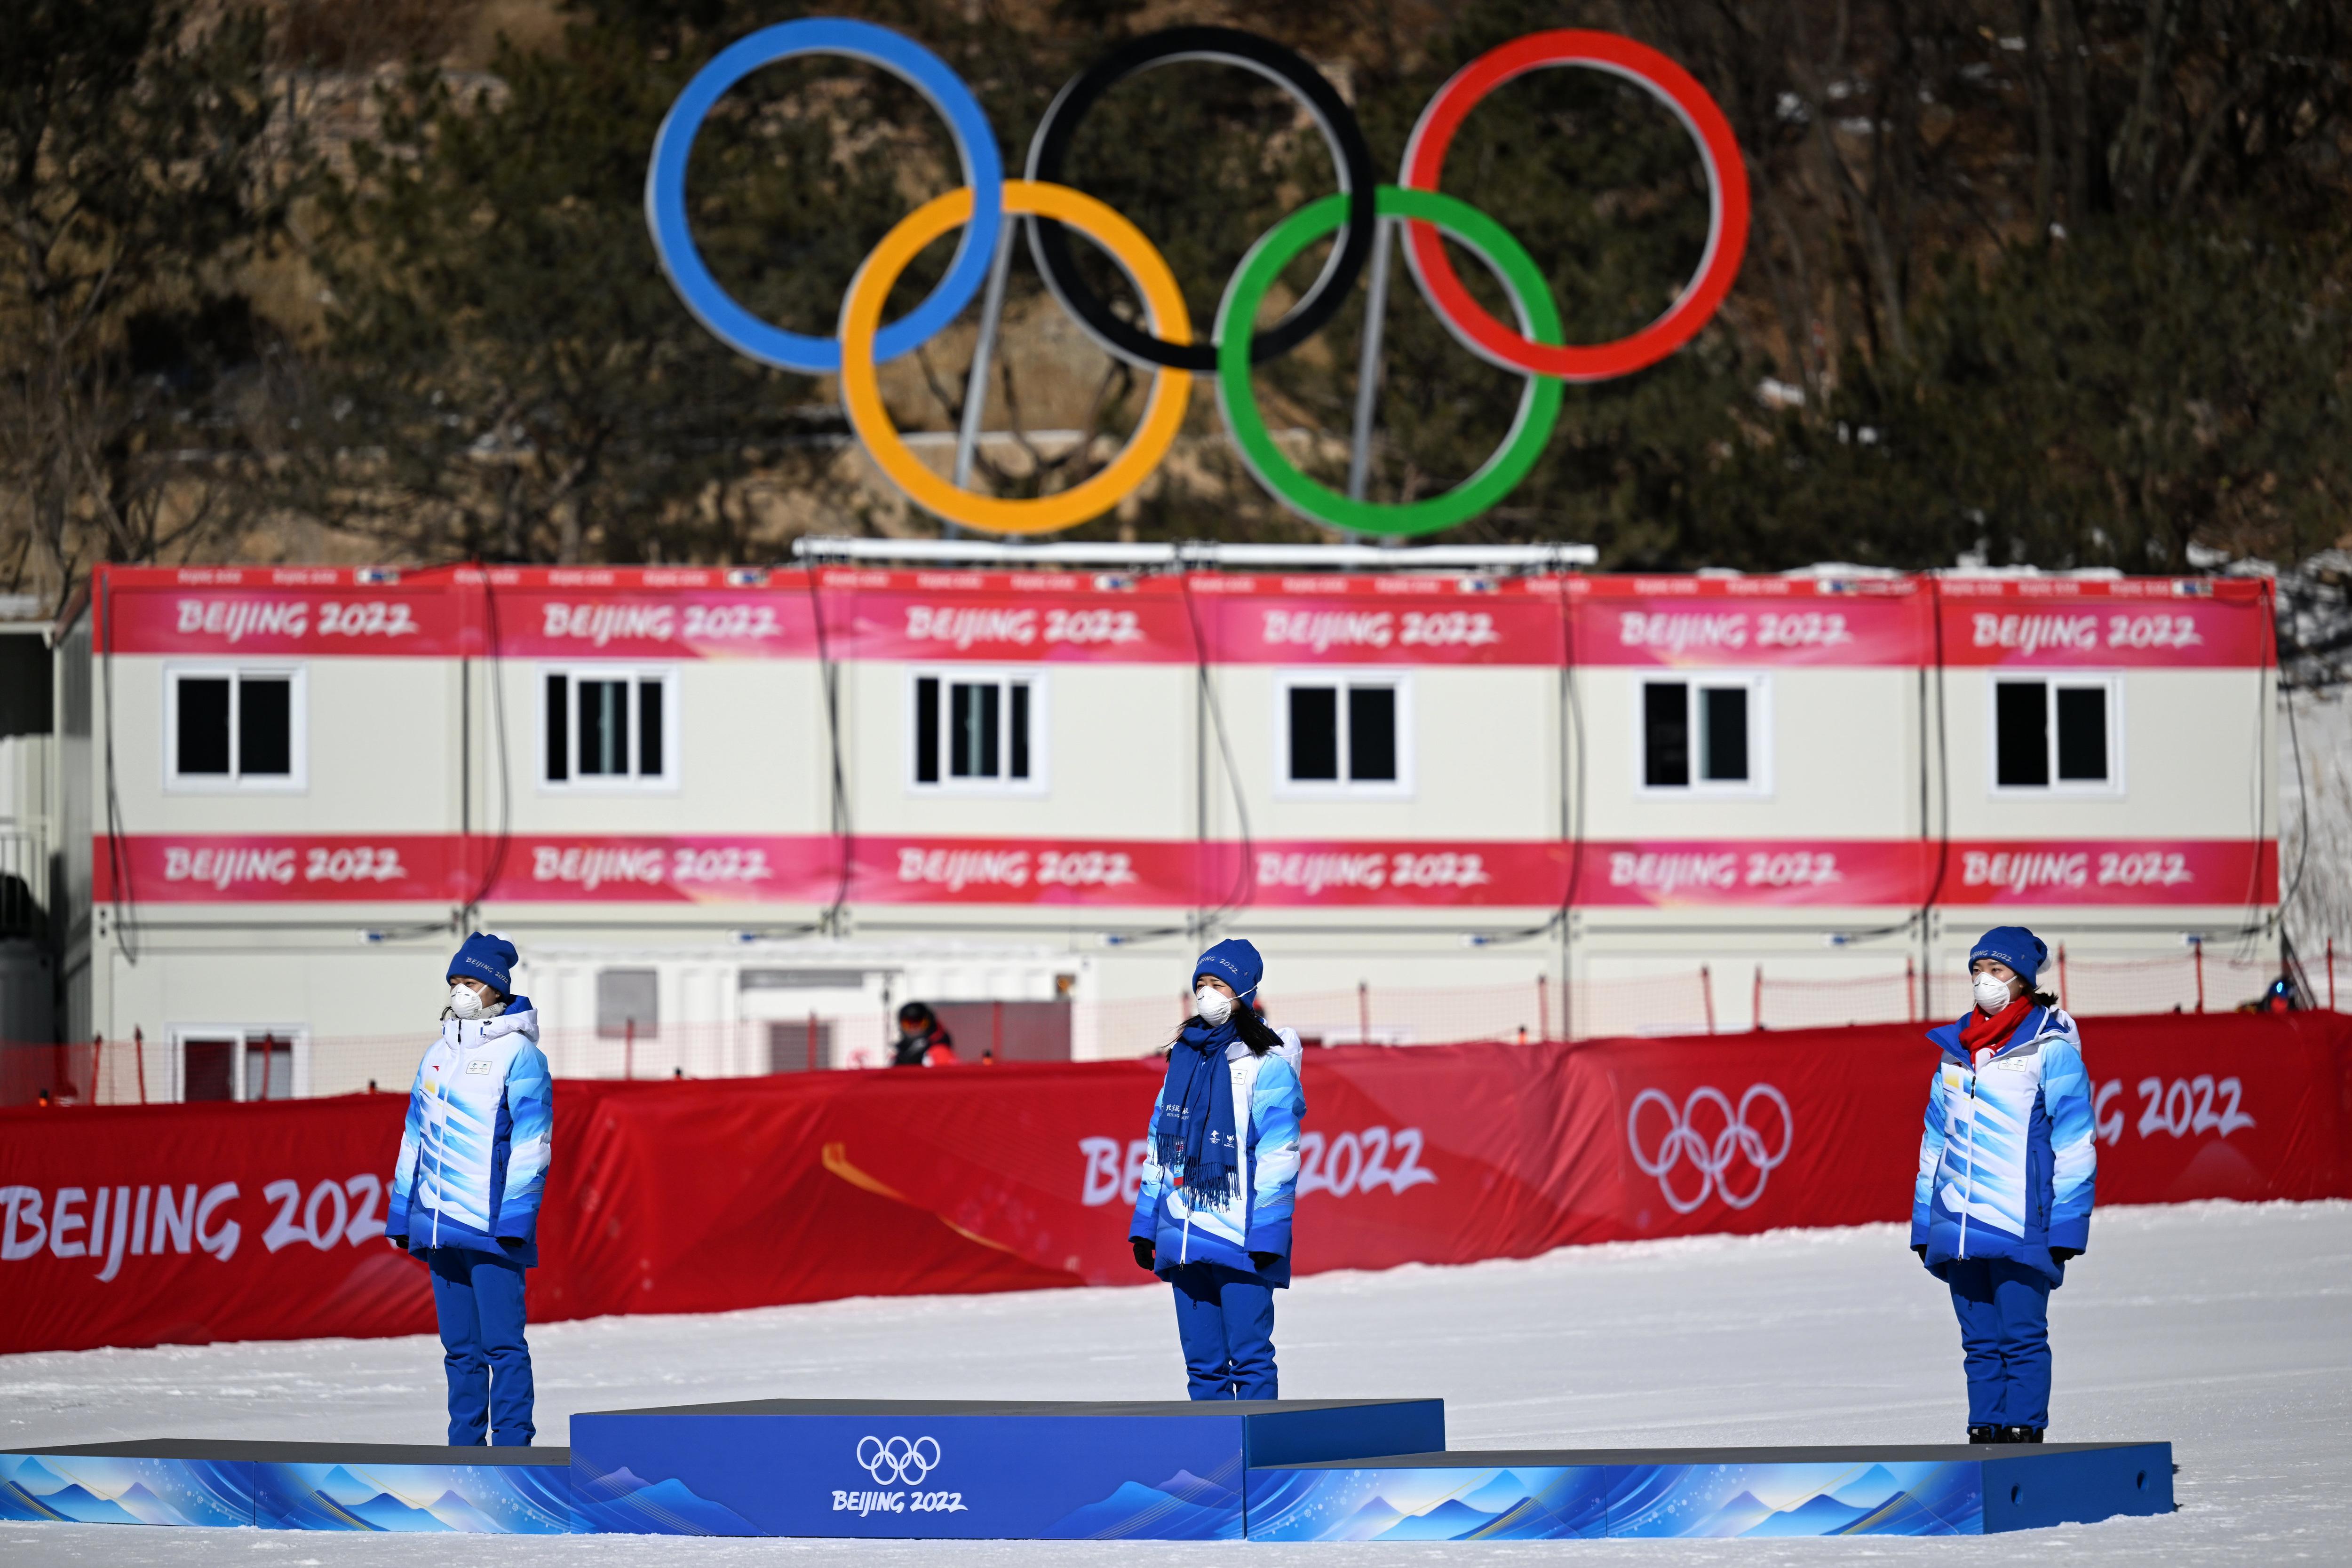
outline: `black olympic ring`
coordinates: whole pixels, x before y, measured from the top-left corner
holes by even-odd
[[[1243,67],[1276,82],[1302,101],[1332,152],[1341,191],[1349,197],[1346,226],[1321,275],[1280,322],[1252,339],[1250,361],[1258,364],[1285,353],[1321,329],[1337,314],[1371,253],[1378,223],[1373,197],[1378,181],[1360,125],[1327,78],[1304,57],[1276,42],[1235,29],[1195,25],[1171,28],[1139,37],[1111,52],[1066,86],[1049,106],[1032,141],[1025,178],[1058,183],[1076,125],[1107,89],[1137,72],[1178,60],[1204,59]],[[1079,277],[1063,223],[1034,217],[1028,222],[1033,258],[1054,297],[1101,346],[1131,362],[1212,374],[1218,366],[1214,342],[1173,345],[1121,319]]]

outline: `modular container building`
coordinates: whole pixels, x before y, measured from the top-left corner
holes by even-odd
[[[1267,1008],[1316,1040],[1410,1040],[1715,1029],[1958,1012],[1967,946],[1986,925],[2021,921],[2067,948],[2078,990],[2101,968],[2253,956],[2276,915],[2273,606],[2263,582],[2083,576],[1595,575],[1498,553],[1356,552],[1404,564],[1355,570],[1236,570],[1195,559],[1116,566],[1041,546],[1009,568],[845,561],[794,568],[102,569],[55,633],[58,736],[48,758],[64,1036],[142,1043],[130,1066],[151,1098],[323,1092],[404,1082],[457,932],[495,928],[520,945],[559,1071],[663,1075],[779,1071],[880,1061],[890,1008],[913,996],[945,1003],[963,1056],[1130,1056],[1166,1040],[1197,947],[1238,934],[1268,954]]]

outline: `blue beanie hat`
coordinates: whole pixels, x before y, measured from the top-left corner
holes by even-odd
[[[486,981],[501,996],[512,995],[511,970],[519,960],[516,947],[503,936],[477,931],[468,936],[447,965],[445,979],[453,980],[462,978]]]
[[[1222,980],[1231,988],[1236,997],[1246,997],[1259,985],[1263,975],[1264,962],[1260,954],[1251,943],[1239,939],[1227,939],[1210,947],[1195,963],[1193,978],[1197,980],[1205,976]]]
[[[1987,931],[1979,940],[1969,956],[1971,970],[1979,958],[1990,958],[2003,964],[2029,984],[2035,980],[2048,958],[2047,946],[2028,929],[2021,926],[2000,926]]]

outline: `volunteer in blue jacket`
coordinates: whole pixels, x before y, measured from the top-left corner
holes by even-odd
[[[1912,1249],[1949,1288],[1960,1327],[1969,1399],[1968,1438],[1971,1443],[2040,1443],[2047,1427],[2052,1374],[2047,1316],[2049,1293],[2063,1281],[2065,1264],[2086,1250],[2095,1168],[2094,1106],[2075,1023],[2033,984],[2048,957],[2045,944],[2021,926],[1988,930],[1969,954],[1975,1007],[1959,1019],[1927,1033],[1943,1052],[1928,1098],[1912,1219]]]
[[[1167,1076],[1148,1124],[1146,1164],[1129,1236],[1137,1262],[1171,1281],[1192,1399],[1278,1398],[1272,1291],[1289,1284],[1293,1209],[1298,1163],[1298,1124],[1304,1112],[1297,1035],[1271,1028],[1250,1003],[1264,971],[1259,952],[1246,941],[1228,940],[1211,947],[1193,967],[1194,1013],[1169,1047]]]
[[[425,1052],[415,1077],[389,1201],[386,1238],[428,1263],[447,1380],[450,1446],[530,1446],[534,1436],[532,1373],[525,1333],[525,1270],[537,1264],[535,1232],[551,1150],[551,1081],[530,999],[510,994],[517,949],[501,936],[478,932],[469,936],[448,964],[440,1037]]]

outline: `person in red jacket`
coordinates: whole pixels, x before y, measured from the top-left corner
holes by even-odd
[[[894,1047],[892,1065],[898,1067],[924,1067],[959,1064],[951,1036],[927,1004],[911,1000],[901,1007],[897,1016],[899,1034]]]

